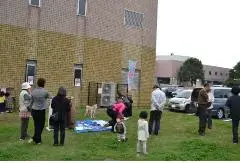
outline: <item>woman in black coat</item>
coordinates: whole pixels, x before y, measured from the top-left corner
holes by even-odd
[[[57,97],[56,95],[52,100],[52,102],[51,106],[53,110],[53,115],[57,115],[57,119],[54,123],[54,144],[52,145],[57,146],[59,145],[58,141],[58,137],[59,129],[60,127],[60,145],[62,146],[64,145],[65,135],[65,130],[66,118],[67,114],[70,110],[71,104],[70,105],[70,100],[66,98],[66,89],[62,87],[60,87],[58,91]]]
[[[231,91],[233,95],[234,96],[232,96],[228,99],[226,103],[226,108],[227,106],[230,110],[230,113],[232,121],[232,126],[233,142],[234,144],[238,144],[238,129],[240,118],[240,97],[239,95],[240,91],[239,87],[233,87]]]

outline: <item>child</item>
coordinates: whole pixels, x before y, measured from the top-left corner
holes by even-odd
[[[5,99],[4,92],[0,91],[0,113],[4,113],[5,111]]]
[[[116,123],[114,127],[114,132],[118,133],[117,134],[117,138],[120,143],[120,141],[124,141],[128,140],[126,138],[126,127],[123,121],[123,117],[121,115],[117,115],[119,116],[116,118]]]
[[[31,97],[30,92],[31,94],[31,85],[30,87],[29,83],[26,82],[22,84],[22,88],[21,92],[19,96],[19,114],[21,121],[21,129],[20,127],[21,132],[20,141],[22,141],[26,139],[26,138],[30,138],[27,131],[28,130],[29,118],[31,115],[30,108],[32,100]]]
[[[142,111],[139,116],[138,125],[138,136],[137,140],[138,138],[137,147],[137,156],[139,156],[141,151],[142,148],[143,150],[143,154],[147,155],[148,154],[147,151],[147,140],[149,137],[148,127],[147,116],[148,116],[147,112],[143,111]]]
[[[6,101],[6,112],[8,113],[12,113],[13,107],[13,99],[10,94],[10,93],[7,92],[5,95]]]

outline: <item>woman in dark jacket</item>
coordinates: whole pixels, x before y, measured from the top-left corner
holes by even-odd
[[[233,95],[234,96],[232,96],[228,99],[226,103],[226,108],[227,106],[230,110],[230,112],[232,120],[232,129],[233,139],[233,143],[236,144],[238,143],[238,129],[240,118],[240,96],[238,95],[240,91],[240,89],[237,87],[233,87],[231,91]]]
[[[55,123],[54,121],[54,146],[58,146],[58,139],[59,127],[60,129],[60,145],[62,146],[64,145],[65,135],[65,126],[66,116],[69,111],[70,111],[71,103],[70,105],[70,100],[66,98],[66,89],[62,87],[60,87],[58,91],[57,97],[56,95],[52,100],[52,102],[51,106],[53,110],[53,114],[57,114],[58,119]]]

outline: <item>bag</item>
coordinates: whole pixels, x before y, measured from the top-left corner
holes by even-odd
[[[50,120],[51,122],[55,122],[59,121],[59,116],[57,111],[56,113],[54,113],[50,116]]]
[[[27,107],[28,112],[31,112],[32,108],[31,110],[31,107]]]

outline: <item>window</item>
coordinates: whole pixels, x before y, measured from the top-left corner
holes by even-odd
[[[216,77],[217,76],[217,72],[215,72]]]
[[[34,60],[28,60],[26,64],[25,75],[25,82],[27,82],[31,85],[35,85],[36,77],[36,66],[37,62]]]
[[[29,0],[29,5],[40,7],[40,0]]]
[[[80,87],[81,86],[82,76],[82,65],[79,64],[75,64],[74,67],[74,86]]]
[[[226,76],[228,76],[228,73],[226,73]]]
[[[221,76],[223,76],[223,73],[220,73]]]
[[[229,98],[231,95],[231,89],[215,89],[214,92],[214,98]]]
[[[77,14],[82,16],[86,16],[86,7],[87,9],[86,5],[87,7],[87,2],[86,1],[88,0],[78,0],[78,7]]]
[[[211,75],[211,71],[209,71],[209,75]]]
[[[139,13],[131,11],[125,10],[125,13],[124,22],[126,26],[129,26],[141,28],[143,27],[142,22],[143,24],[143,13]]]
[[[177,95],[175,96],[178,98],[182,98],[189,99],[191,96],[192,92],[190,91],[183,91],[181,92]]]

